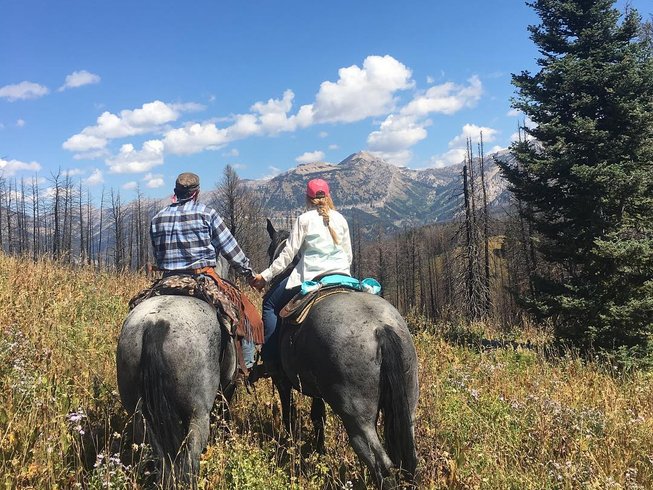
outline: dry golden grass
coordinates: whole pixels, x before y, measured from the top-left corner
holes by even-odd
[[[553,357],[540,347],[544,341],[537,331],[521,333],[520,341],[531,340],[533,348],[481,348],[481,344],[458,345],[444,340],[443,327],[430,325],[411,317],[420,364],[421,393],[416,431],[419,459],[419,488],[653,488],[653,376],[646,372],[621,374],[604,365],[585,362],[570,354]],[[147,478],[148,465],[140,460],[148,447],[132,446],[127,416],[121,408],[115,382],[115,346],[129,298],[148,282],[141,276],[98,273],[90,269],[71,269],[45,261],[37,263],[0,256],[0,483],[7,488],[138,488]],[[278,404],[269,382],[260,382],[252,395],[239,388],[229,429],[216,421],[213,440],[202,458],[201,488],[364,488],[368,480],[353,454],[339,420],[330,416],[327,428],[327,456],[319,457],[310,451],[310,425],[307,400],[300,402],[300,442],[285,446],[279,432]],[[491,330],[477,324],[474,339]]]

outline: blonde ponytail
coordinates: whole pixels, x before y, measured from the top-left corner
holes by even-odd
[[[322,216],[324,224],[328,228],[334,244],[338,245],[340,242],[336,232],[330,224],[329,213],[331,209],[336,210],[332,200],[330,196],[324,196],[326,197],[314,198],[307,198],[307,203],[309,207],[313,207],[317,210],[319,215]]]

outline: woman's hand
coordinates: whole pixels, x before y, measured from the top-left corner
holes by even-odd
[[[261,274],[256,274],[250,281],[250,286],[258,290],[259,292],[263,290],[266,285],[266,281],[262,276]]]

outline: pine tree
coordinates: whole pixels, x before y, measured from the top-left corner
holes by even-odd
[[[542,24],[528,28],[541,54],[537,61],[540,68],[535,74],[525,71],[512,77],[518,93],[512,104],[533,120],[534,126],[524,130],[531,137],[512,146],[518,165],[502,165],[502,170],[518,200],[523,203],[524,216],[535,230],[539,256],[547,264],[534,279],[534,295],[530,304],[536,313],[554,320],[557,334],[582,346],[621,350],[625,354],[653,358],[653,54],[637,12],[629,9],[622,16],[610,0],[537,0],[529,4],[539,15]]]

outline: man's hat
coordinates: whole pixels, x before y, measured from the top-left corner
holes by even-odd
[[[186,172],[179,175],[176,180],[174,192],[180,198],[184,198],[191,197],[193,193],[199,189],[199,177],[193,173]]]
[[[329,187],[327,182],[321,179],[313,179],[308,182],[306,194],[311,199],[324,197],[329,196]]]

